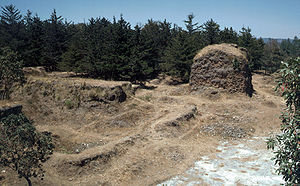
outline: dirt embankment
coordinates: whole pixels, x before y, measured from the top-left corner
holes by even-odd
[[[46,171],[45,180],[33,180],[33,184],[38,185],[151,185],[160,183],[164,180],[184,171],[202,156],[213,154],[217,152],[216,148],[220,140],[227,139],[245,138],[251,136],[268,135],[269,132],[278,130],[280,123],[278,117],[284,105],[282,98],[273,92],[274,84],[274,77],[255,74],[253,78],[253,86],[256,91],[252,98],[240,93],[229,93],[222,89],[212,88],[202,89],[195,92],[191,92],[188,84],[173,86],[162,84],[149,84],[150,89],[133,89],[130,83],[95,80],[76,78],[30,77],[26,85],[14,92],[13,99],[23,105],[23,109],[27,117],[31,118],[39,131],[52,131],[56,145],[56,149],[51,159],[45,163],[44,167]],[[1,167],[1,185],[23,185],[25,180],[18,180],[16,175],[7,169]]]

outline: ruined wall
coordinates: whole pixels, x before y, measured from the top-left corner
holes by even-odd
[[[237,47],[237,45],[231,44],[218,44],[208,46],[203,49],[194,57],[194,61],[191,70],[190,83],[192,90],[196,90],[202,87],[214,87],[226,89],[230,92],[242,92],[246,93],[251,97],[253,92],[252,79],[252,75],[248,66],[247,53],[245,49]]]

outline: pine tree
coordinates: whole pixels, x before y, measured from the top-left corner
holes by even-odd
[[[44,41],[43,48],[42,59],[42,63],[46,68],[48,71],[58,70],[58,64],[61,60],[61,55],[65,52],[67,47],[66,46],[68,38],[67,32],[66,30],[66,26],[63,20],[62,16],[57,16],[55,8],[52,14],[51,13],[51,17],[49,20],[45,21],[43,43]]]
[[[223,43],[233,43],[237,44],[238,42],[238,36],[237,32],[234,31],[232,27],[228,28],[229,27],[225,27],[224,30],[220,31],[220,41]]]
[[[295,36],[292,43],[293,45],[292,51],[291,54],[293,57],[299,57],[300,55],[300,38],[299,40],[297,36]]]
[[[193,43],[193,39],[189,34],[189,33],[182,30],[180,30],[176,36],[172,39],[170,44],[167,48],[165,52],[165,55],[163,59],[165,61],[161,65],[162,70],[167,74],[176,77],[181,78],[184,82],[188,82],[190,74],[190,70],[192,62],[192,60],[196,53],[196,48]]]
[[[242,27],[242,28],[240,32],[239,41],[239,45],[243,47],[248,48],[250,47],[252,40],[253,42],[253,37],[251,33],[251,29],[248,27],[249,28]]]
[[[261,68],[262,64],[261,59],[262,61],[264,43],[262,39],[261,38],[257,40],[256,38],[252,36],[251,31],[251,30],[248,26],[248,28],[243,27],[241,31],[239,36],[238,41],[239,46],[245,47],[247,49],[249,56],[248,54],[249,65],[251,69],[252,70],[256,70]]]
[[[108,76],[111,79],[117,79],[115,80],[124,79],[129,79],[128,73],[130,69],[128,65],[130,58],[130,37],[131,32],[130,25],[127,21],[126,22],[121,14],[120,20],[116,21],[115,18],[112,25],[111,39],[109,48],[110,53],[106,55],[106,57],[104,61],[106,61],[106,65]]]
[[[21,19],[22,19],[22,15],[20,14],[20,10],[15,8],[15,6],[11,4],[12,5],[8,5],[4,7],[0,7],[2,8],[1,20],[2,21],[7,24],[12,25],[20,23]]]
[[[260,69],[262,69],[261,68],[263,64],[262,60],[264,51],[264,42],[262,38],[256,39],[254,38],[252,42],[250,51],[251,57],[251,65],[253,70]]]
[[[128,75],[129,77],[131,82],[137,83],[137,81],[143,82],[150,78],[151,78],[153,72],[153,68],[149,66],[146,60],[149,54],[147,54],[147,50],[145,50],[145,44],[142,38],[141,31],[141,27],[137,26],[136,24],[132,37],[131,44],[132,42],[131,51],[131,55],[129,65],[128,63],[129,69]]]
[[[293,48],[292,41],[291,43],[290,39],[286,39],[288,40],[284,40],[280,43],[280,47],[282,51],[286,53],[286,55],[291,56],[292,56],[292,52]]]
[[[26,32],[26,48],[23,55],[24,66],[40,66],[41,64],[41,59],[44,42],[43,39],[44,35],[44,31],[43,29],[44,25],[40,18],[36,15],[32,18],[32,14],[29,10],[25,18]]]
[[[166,48],[170,42],[171,38],[172,38],[171,29],[171,23],[165,20],[162,22],[158,22],[159,29],[160,31],[158,37],[158,44],[159,58],[161,59],[164,54],[164,52],[166,49]]]
[[[210,19],[210,20],[203,24],[202,29],[203,27],[203,32],[206,43],[206,45],[210,45],[219,43],[220,41],[220,25],[213,21],[213,19]]]
[[[199,24],[197,23],[193,23],[193,19],[196,17],[192,14],[190,14],[187,16],[187,20],[184,20],[185,25],[187,30],[190,35],[194,33],[199,30],[200,26],[196,26]]]
[[[108,74],[110,69],[108,61],[113,55],[114,46],[112,40],[112,25],[107,19],[103,18],[102,19],[98,18],[91,18],[87,24],[83,25],[83,30],[81,36],[83,42],[76,44],[82,45],[82,50],[83,58],[76,62],[76,68],[79,68],[78,72],[82,72],[86,73],[91,77],[99,78],[101,77],[107,79],[109,75]],[[77,48],[74,46],[74,50]],[[76,37],[74,41],[76,42]]]
[[[277,41],[275,40],[270,40],[264,47],[263,67],[264,70],[269,72],[272,73],[279,69],[281,64],[281,61],[285,59],[284,52],[281,50],[279,45]]]
[[[160,71],[160,69],[159,65],[162,61],[162,58],[167,47],[172,37],[171,30],[171,24],[166,21],[166,19],[163,23],[155,21],[153,21],[152,19],[147,21],[149,22],[142,28],[141,32],[141,36],[144,43],[144,49],[146,54],[145,59],[147,62],[149,67],[153,69],[153,76],[157,75]]]
[[[13,50],[22,53],[24,49],[24,26],[22,16],[19,9],[18,9],[13,5],[6,5],[8,6],[1,7],[1,12],[0,19],[1,17],[0,24],[0,47],[8,47]]]
[[[64,71],[71,71],[79,73],[82,72],[86,72],[86,67],[89,65],[84,62],[86,54],[87,56],[86,46],[86,42],[83,35],[84,24],[78,24],[76,25],[71,25],[69,29],[70,34],[72,35],[70,41],[69,39],[67,50],[66,52],[62,54],[62,60],[58,65],[59,70]]]

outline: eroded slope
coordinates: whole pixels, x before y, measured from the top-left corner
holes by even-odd
[[[75,78],[32,77],[25,86],[15,92],[13,98],[21,103],[27,116],[34,120],[39,131],[52,131],[56,144],[56,151],[51,159],[45,165],[46,175],[44,181],[34,180],[33,183],[39,185],[149,185],[159,183],[176,174],[183,172],[202,156],[214,154],[219,141],[226,139],[245,138],[251,136],[268,135],[269,132],[278,130],[280,122],[278,118],[284,103],[281,97],[273,93],[274,83],[274,77],[255,74],[253,78],[253,84],[256,91],[252,98],[238,93],[232,94],[220,89],[207,88],[196,92],[190,92],[190,88],[187,84],[172,86],[162,84],[156,85],[149,84],[147,89],[133,89],[129,83]],[[12,172],[5,172],[2,183],[10,185],[23,184],[23,180],[17,180]]]

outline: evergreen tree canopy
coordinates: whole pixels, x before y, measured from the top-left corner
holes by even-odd
[[[264,45],[264,56],[263,60],[264,64],[263,63],[264,70],[265,70],[271,73],[275,72],[276,70],[280,68],[281,62],[281,61],[285,59],[284,53],[283,50],[281,50],[279,43],[275,40],[271,40],[271,41]]]
[[[164,63],[161,64],[161,69],[169,75],[174,76],[180,78],[185,82],[188,82],[190,75],[190,69],[193,61],[192,60],[196,53],[196,46],[195,46],[193,37],[187,32],[183,31],[180,31],[171,41],[170,45],[167,48],[165,52],[164,58]]]
[[[23,56],[24,66],[39,66],[41,65],[41,61],[43,49],[44,41],[43,39],[44,35],[44,24],[42,20],[36,15],[32,17],[32,14],[29,10],[25,18],[26,30],[26,37],[27,39],[25,41],[26,49],[24,52]]]
[[[235,43],[247,49],[249,54],[249,61],[252,70],[261,69],[267,69],[272,72],[280,66],[274,65],[272,60],[278,61],[277,57],[274,57],[275,53],[283,58],[300,56],[300,41],[296,36],[293,41],[283,41],[280,45],[280,52],[274,50],[270,51],[265,45],[262,39],[255,38],[251,33],[251,29],[243,27],[239,34],[230,27],[225,27],[222,31],[219,25],[212,18],[200,26],[194,21],[195,15],[190,13],[184,21],[185,29],[166,21],[155,21],[150,18],[145,25],[141,25],[131,28],[130,23],[126,21],[121,14],[120,19],[113,18],[111,21],[106,18],[92,18],[86,23],[68,23],[60,16],[54,10],[48,20],[42,20],[38,15],[34,15],[29,10],[26,15],[22,16],[19,10],[13,5],[9,5],[2,7],[0,18],[0,47],[8,47],[12,50],[18,52],[24,62],[24,66],[43,66],[49,71],[61,70],[62,71],[73,71],[91,77],[117,80],[144,81],[155,77],[162,72],[179,77],[187,82],[192,57],[197,51],[210,44],[225,43]],[[269,66],[275,66],[272,71]]]
[[[61,56],[66,49],[67,45],[68,36],[67,29],[66,31],[67,24],[63,22],[63,20],[62,16],[57,16],[56,12],[55,8],[51,15],[50,19],[44,22],[44,28],[43,32],[44,32],[43,42],[44,42],[43,46],[41,64],[46,67],[47,70],[58,70],[57,66],[58,64],[61,60]]]
[[[214,19],[210,19],[210,20],[205,23],[204,22],[203,28],[203,32],[206,43],[208,45],[216,44],[220,42],[220,25],[216,23],[216,22],[212,20]]]
[[[239,35],[238,42],[239,46],[241,46],[247,49],[249,55],[248,56],[251,70],[256,70],[261,69],[262,63],[261,59],[262,59],[263,54],[264,50],[264,43],[262,39],[261,38],[257,40],[256,38],[252,36],[251,31],[251,30],[248,26],[248,28],[243,27],[240,32],[240,37]]]
[[[17,51],[21,53],[24,51],[24,39],[25,35],[24,30],[25,26],[19,9],[18,9],[13,5],[6,5],[8,6],[1,7],[1,12],[0,19],[1,17],[0,24],[0,47],[8,47],[13,50]]]
[[[20,23],[22,20],[22,16],[19,9],[15,9],[17,8],[15,6],[11,4],[12,5],[8,5],[4,7],[0,7],[2,8],[0,19],[1,17],[1,21],[7,24],[11,25]]]
[[[222,43],[233,43],[237,44],[238,42],[238,36],[237,32],[234,31],[232,27],[228,28],[229,27],[225,27],[223,31],[222,29],[220,32],[220,39]]]
[[[190,14],[187,16],[187,20],[184,20],[185,25],[187,30],[189,34],[193,34],[195,32],[199,30],[200,26],[196,26],[199,24],[197,23],[193,23],[193,19],[196,17],[192,14]]]

